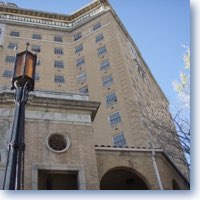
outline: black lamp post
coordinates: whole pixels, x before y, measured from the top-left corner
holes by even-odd
[[[31,44],[26,43],[27,46],[25,51],[16,54],[15,66],[14,67],[14,72],[12,80],[12,85],[11,90],[15,90],[15,111],[13,124],[11,137],[10,142],[8,146],[8,155],[5,173],[3,189],[6,190],[19,190],[24,189],[24,153],[25,149],[24,134],[24,125],[25,109],[25,105],[28,99],[28,93],[34,90],[34,77],[36,64],[37,56],[28,51],[28,46]]]

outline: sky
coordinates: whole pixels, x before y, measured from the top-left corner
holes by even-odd
[[[138,47],[144,59],[161,88],[168,99],[171,103],[176,97],[176,92],[174,91],[172,82],[179,79],[179,74],[183,69],[184,65],[183,58],[185,51],[183,45],[190,47],[190,0],[111,0],[109,1]],[[59,0],[55,1],[45,0],[36,0],[32,1],[26,0],[10,0],[10,2],[15,3],[20,7],[65,14],[71,14],[92,1],[90,0]]]

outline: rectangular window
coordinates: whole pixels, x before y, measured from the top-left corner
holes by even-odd
[[[39,45],[32,45],[31,50],[31,51],[38,52],[38,54],[41,50]]]
[[[79,52],[83,51],[83,45],[81,44],[75,47],[75,53],[81,53]]]
[[[104,77],[103,80],[103,86],[106,87],[110,86],[113,82],[113,79],[111,75]]]
[[[79,89],[80,93],[87,94],[89,93],[88,88],[88,86],[85,86]]]
[[[41,61],[40,58],[37,58],[36,65],[39,66],[41,65]]]
[[[106,47],[104,46],[97,49],[97,55],[99,56],[106,53],[107,51]]]
[[[59,42],[63,42],[63,37],[58,35],[57,35],[55,36],[54,37],[54,41]]]
[[[20,36],[19,32],[15,31],[11,31],[10,34],[10,36],[19,37]]]
[[[40,79],[39,73],[36,72],[34,76],[34,80],[37,81],[41,80]]]
[[[80,84],[80,82],[84,82],[86,79],[86,74],[87,73],[83,72],[79,74],[77,78],[77,80]]]
[[[106,96],[106,105],[109,106],[116,102],[117,102],[117,97],[115,93],[114,92]]]
[[[76,61],[76,66],[78,67],[84,64],[85,62],[85,61],[84,57],[80,57],[82,58],[78,58]]]
[[[8,46],[9,49],[15,49],[17,46],[17,44],[15,43],[9,43]]]
[[[101,23],[99,22],[94,25],[93,26],[93,31],[97,30],[97,29],[101,28]]]
[[[113,144],[118,147],[124,147],[126,144],[126,140],[124,134],[125,133],[121,133],[113,137]]]
[[[108,60],[103,60],[100,65],[100,70],[105,70],[109,68],[110,66],[110,64]]]
[[[121,122],[121,117],[119,112],[117,112],[115,113],[110,115],[109,117],[109,121],[111,126],[114,125],[115,125]]]
[[[82,36],[81,32],[78,33],[73,36],[74,37],[74,41],[75,41],[79,40]]]
[[[15,61],[15,56],[6,56],[5,61],[6,62],[10,63],[14,63]]]
[[[13,71],[11,70],[4,70],[3,77],[7,78],[11,78],[13,75]]]
[[[99,42],[103,40],[104,38],[103,33],[97,36],[96,37],[96,42]]]
[[[65,81],[64,76],[59,75],[55,75],[54,82],[59,83],[64,83]]]
[[[54,48],[54,54],[61,55],[65,54],[64,53],[62,48]]]
[[[64,64],[63,61],[54,61],[54,67],[57,68],[64,68]]]
[[[41,40],[41,35],[39,34],[33,34],[32,36],[32,40],[33,39]]]

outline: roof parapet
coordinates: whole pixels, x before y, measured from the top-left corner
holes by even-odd
[[[18,8],[18,6],[16,4],[4,1],[5,2],[1,1],[0,0],[0,5],[1,7],[14,8]]]

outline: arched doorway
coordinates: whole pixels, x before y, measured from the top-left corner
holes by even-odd
[[[128,168],[116,168],[109,170],[102,178],[100,184],[100,189],[103,190],[148,190],[148,188],[146,184],[142,178],[132,170]]]

